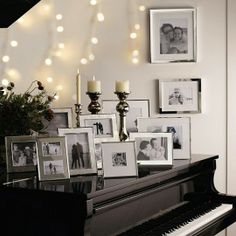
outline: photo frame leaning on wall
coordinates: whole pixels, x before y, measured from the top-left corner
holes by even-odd
[[[37,144],[35,136],[25,135],[27,136],[6,136],[5,138],[6,152],[6,157],[7,171],[8,173],[17,172],[27,172],[36,171],[37,160],[38,152]]]
[[[135,144],[137,161],[140,165],[149,166],[170,166],[172,165],[173,155],[173,147],[172,134],[170,133],[130,133],[130,140],[136,141],[135,142]]]
[[[133,141],[128,141],[124,142],[102,142],[102,156],[103,164],[104,178],[126,177],[138,176],[137,175],[137,162],[135,152],[135,142]]]
[[[150,15],[150,37],[151,63],[183,62],[197,62],[197,55],[196,51],[197,45],[196,38],[196,9],[192,8],[183,8],[181,9],[151,9],[149,13]]]
[[[150,100],[148,99],[128,99],[127,102],[129,105],[129,111],[126,115],[126,127],[128,132],[137,132],[137,117],[149,117],[150,115]],[[102,108],[104,113],[115,113],[117,118],[118,128],[119,130],[119,123],[120,117],[119,119],[119,114],[116,110],[116,106],[118,103],[118,101],[116,100],[102,100]]]
[[[73,111],[71,107],[67,107],[63,108],[52,108],[53,113],[54,115],[53,119],[50,121],[48,121],[44,119],[43,122],[46,128],[45,131],[46,132],[51,136],[55,136],[58,135],[58,128],[72,128],[73,126]]]
[[[65,136],[66,138],[66,142],[69,164],[70,174],[71,176],[78,175],[94,174],[97,173],[97,166],[95,158],[94,145],[94,140],[93,131],[92,127],[85,127],[83,128],[71,128],[63,129],[59,128],[58,131],[60,136]]]
[[[188,117],[156,117],[144,118],[140,117],[139,119],[138,117],[138,131],[141,132],[147,132],[156,133],[167,132],[172,133],[173,137],[173,159],[190,159],[191,157],[190,132],[190,118]]]
[[[201,79],[197,78],[193,78],[191,79],[167,79],[159,80],[159,112],[162,113],[201,113]]]
[[[41,137],[37,138],[38,148],[38,176],[40,181],[50,180],[69,179],[70,176],[69,169],[67,151],[66,146],[65,137],[56,136],[54,137]]]

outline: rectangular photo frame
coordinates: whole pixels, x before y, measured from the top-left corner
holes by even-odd
[[[37,162],[38,150],[37,146],[36,137],[34,136],[27,135],[25,136],[7,136],[5,137],[6,157],[6,161],[7,173],[20,172],[27,172],[36,171]]]
[[[136,141],[135,142],[135,144],[137,161],[140,165],[149,166],[170,166],[172,165],[173,155],[173,147],[172,134],[170,133],[130,133],[130,140]]]
[[[70,174],[71,176],[80,175],[93,174],[97,173],[97,164],[95,158],[94,143],[94,139],[93,128],[91,127],[85,127],[83,128],[71,128],[63,129],[59,128],[58,131],[60,136],[65,136],[66,138],[67,153],[68,155]]]
[[[37,138],[38,148],[38,173],[39,181],[57,180],[64,179],[69,179],[70,177],[67,152],[66,146],[65,137],[56,136],[54,137],[41,137]]]
[[[140,117],[139,119],[138,117],[138,131],[140,132],[157,133],[167,132],[172,133],[173,137],[173,159],[189,159],[191,158],[190,131],[190,118],[188,117],[156,117],[144,118]]]
[[[83,114],[79,116],[80,123],[81,127],[93,127],[95,143],[101,142],[112,141],[118,141],[119,139],[116,116],[115,114],[107,114],[103,113],[105,114],[88,114],[90,115]]]
[[[160,114],[171,113],[201,113],[201,79],[197,78],[187,79],[173,79],[159,80],[159,110]]]
[[[126,115],[126,126],[128,133],[131,132],[137,132],[137,117],[149,117],[150,115],[150,100],[148,99],[128,99],[127,102],[129,105],[129,110],[127,114]],[[104,113],[115,113],[117,118],[118,130],[119,128],[119,114],[116,110],[116,106],[118,103],[118,101],[116,100],[102,100],[102,108]]]
[[[196,27],[196,9],[192,8],[179,8],[175,9],[150,9],[150,37],[151,63],[157,63],[180,62],[197,62],[197,55],[196,50],[197,46]]]
[[[46,128],[45,131],[48,135],[53,136],[59,135],[58,134],[58,128],[72,128],[73,126],[73,112],[72,107],[67,107],[63,108],[52,108],[53,114],[53,118],[50,122],[45,119],[44,118],[43,123]]]
[[[102,142],[102,158],[103,166],[104,178],[108,178],[125,177],[137,176],[138,172],[137,167],[137,163],[135,151],[135,142],[133,141],[128,141],[124,142]]]

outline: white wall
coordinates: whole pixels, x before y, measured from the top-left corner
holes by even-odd
[[[191,115],[191,143],[192,153],[218,154],[220,158],[217,162],[217,169],[215,177],[215,183],[218,190],[222,192],[226,192],[226,0],[210,0],[206,1],[196,0],[151,0],[147,1],[103,0],[102,10],[105,15],[105,22],[97,25],[97,34],[99,42],[94,51],[96,58],[95,62],[85,66],[80,66],[79,62],[87,39],[88,31],[91,26],[90,19],[92,12],[87,0],[72,0],[68,1],[62,0],[53,0],[56,7],[55,12],[59,12],[65,15],[62,22],[65,28],[64,32],[57,39],[64,40],[66,47],[62,58],[56,60],[49,72],[55,79],[53,84],[47,84],[46,88],[52,91],[59,85],[63,85],[63,91],[59,92],[60,100],[55,102],[54,106],[72,106],[76,102],[71,98],[75,91],[75,76],[78,65],[82,76],[82,101],[85,112],[89,101],[86,95],[86,81],[95,75],[97,79],[101,80],[103,93],[101,99],[117,99],[113,93],[115,80],[124,79],[130,80],[132,93],[129,98],[150,98],[152,115],[157,115],[157,99],[156,80],[166,78],[189,78],[198,77],[202,78],[202,114]],[[137,16],[133,7],[129,8],[130,4],[135,7],[135,3],[144,4],[149,8],[184,7],[195,7],[197,11],[197,47],[198,59],[197,63],[153,64],[149,64],[149,33],[148,10],[139,14],[138,18],[141,25],[140,58],[140,64],[134,65],[129,61],[128,54],[130,50],[131,42],[128,36],[130,31],[129,26]],[[39,74],[35,73],[45,50],[50,42],[47,31],[49,21],[39,14],[39,9],[45,1],[42,1],[26,15],[32,16],[33,25],[28,28],[21,27],[17,23],[10,27],[10,37],[19,39],[19,47],[9,51],[13,56],[9,66],[17,68],[21,74],[21,79],[16,80],[16,90],[23,91],[34,77],[45,82],[46,75],[45,71]]]

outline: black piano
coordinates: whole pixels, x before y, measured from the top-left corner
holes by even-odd
[[[88,235],[95,236],[117,235],[124,236],[131,235],[136,236],[141,235],[146,236],[177,235],[181,236],[190,235],[212,236],[216,234],[236,221],[236,212],[235,207],[236,197],[219,193],[214,185],[214,174],[218,156],[202,155],[192,155],[191,160],[175,160],[173,166],[162,169],[152,167],[148,168],[139,167],[139,176],[132,178],[122,178],[104,179],[102,175],[73,177],[68,180],[39,182],[35,173],[24,173],[6,174],[3,168],[0,177],[1,184],[0,193],[1,230],[8,235],[28,235],[39,236],[52,235],[61,236]]]

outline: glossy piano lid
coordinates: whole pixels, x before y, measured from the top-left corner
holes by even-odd
[[[160,182],[172,177],[178,175],[181,171],[186,170],[191,166],[198,165],[203,162],[208,162],[216,159],[219,157],[216,155],[207,155],[193,154],[189,160],[173,160],[173,166],[162,168],[164,167],[158,168],[157,166],[153,167],[139,168],[139,177],[119,178],[114,178],[104,179],[101,171],[96,175],[78,176],[72,177],[68,180],[50,181],[39,182],[37,176],[35,172],[27,173],[16,173],[6,174],[5,169],[0,169],[0,181],[1,185],[5,187],[9,187],[27,189],[32,189],[39,190],[60,192],[69,193],[75,193],[85,195],[87,195],[87,198],[95,198],[103,195],[109,193],[118,191],[121,189],[128,189],[144,187],[151,184],[158,181]]]

